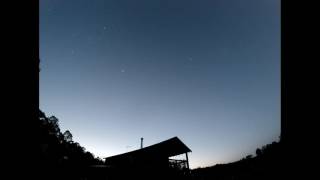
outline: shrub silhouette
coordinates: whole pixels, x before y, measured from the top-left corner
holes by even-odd
[[[214,166],[202,168],[199,168],[192,170],[193,179],[197,180],[198,179],[204,180],[211,179],[241,179],[239,180],[246,179],[277,179],[279,176],[281,168],[284,166],[284,161],[283,146],[281,142],[272,142],[272,144],[268,144],[262,147],[261,149],[259,148],[256,149],[256,156],[249,155],[242,159],[238,161],[226,164],[218,164]]]

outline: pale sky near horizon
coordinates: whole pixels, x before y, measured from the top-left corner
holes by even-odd
[[[115,0],[40,0],[40,108],[48,115],[57,116],[62,131],[69,129],[73,135],[73,139],[97,156],[106,157],[140,148],[140,138],[144,136],[144,146],[151,145],[175,136],[179,137],[192,151],[189,157],[191,168],[235,161],[255,152],[256,148],[278,140],[280,135],[280,0]]]

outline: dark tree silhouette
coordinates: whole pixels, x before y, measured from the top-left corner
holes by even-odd
[[[192,170],[193,178],[195,180],[199,179],[203,180],[216,179],[237,179],[241,180],[244,179],[248,180],[255,179],[276,179],[280,177],[281,170],[285,163],[284,161],[283,146],[281,142],[272,142],[272,144],[268,144],[260,148],[256,148],[256,156],[249,155],[242,159],[238,161],[226,164],[219,164],[214,166],[203,168],[199,168]]]
[[[72,142],[73,140],[72,139],[73,137],[70,131],[68,130],[67,130],[63,133],[64,139],[64,140],[68,142]]]
[[[261,156],[262,154],[262,153],[261,149],[257,148],[256,152],[256,156]]]
[[[59,179],[58,177],[62,176],[71,177],[68,179],[81,179],[82,173],[84,169],[92,165],[96,165],[103,164],[102,160],[94,157],[92,153],[88,152],[78,143],[73,141],[71,132],[67,130],[63,133],[61,133],[59,125],[59,121],[57,117],[53,116],[47,117],[43,111],[39,110],[39,119],[38,123],[40,151],[40,166],[45,175],[46,173],[49,176],[43,179]]]

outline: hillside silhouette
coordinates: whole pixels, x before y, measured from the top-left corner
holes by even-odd
[[[242,159],[238,161],[226,164],[218,164],[210,167],[202,168],[197,168],[192,171],[193,179],[202,180],[207,180],[211,179],[220,180],[229,180],[235,179],[239,180],[267,179],[278,179],[282,172],[281,170],[285,167],[284,160],[284,148],[283,144],[280,140],[279,142],[273,142],[264,146],[261,148],[256,149],[256,156],[249,155]]]

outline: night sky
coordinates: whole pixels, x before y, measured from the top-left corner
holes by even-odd
[[[70,130],[73,135],[73,140],[78,142],[96,156],[105,157],[122,153],[140,148],[140,138],[144,136],[144,145],[147,146],[177,136],[193,151],[189,156],[191,168],[235,161],[249,154],[255,154],[255,149],[279,139],[280,134],[280,0],[40,0],[40,56],[41,60],[40,85],[40,107],[48,116],[53,115],[57,117],[62,131]]]

